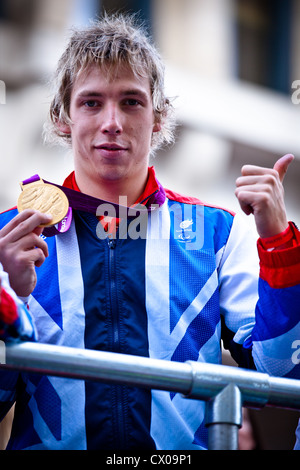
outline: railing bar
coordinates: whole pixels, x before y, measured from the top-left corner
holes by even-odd
[[[107,382],[165,390],[188,394],[191,388],[192,380],[192,369],[187,363],[178,363],[149,358],[102,351],[97,351],[34,343],[23,343],[16,345],[9,345],[6,349],[6,363],[3,367],[44,374]]]
[[[131,386],[177,392],[187,397],[207,401],[214,397],[228,384],[234,384],[240,389],[244,406],[271,406],[300,410],[300,380],[273,377],[259,372],[221,365],[193,362],[182,363],[158,359],[107,352],[36,343],[26,343],[7,345],[5,349],[6,354],[5,365],[0,365],[0,368],[4,368],[65,377],[121,384]]]

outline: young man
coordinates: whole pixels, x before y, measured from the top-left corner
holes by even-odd
[[[126,16],[106,17],[86,30],[75,32],[58,65],[56,93],[51,106],[51,127],[47,131],[72,145],[75,171],[63,182],[73,213],[68,215],[67,230],[49,236],[45,228],[42,238],[40,225],[49,222],[47,215],[30,210],[19,213],[12,209],[1,216],[0,259],[15,291],[29,306],[40,342],[145,356],[174,361],[196,360],[217,363],[221,361],[220,336],[240,365],[292,376],[300,370],[289,360],[279,362],[280,353],[276,342],[299,335],[299,308],[296,300],[299,293],[300,262],[299,233],[292,223],[288,223],[284,206],[282,180],[293,157],[288,155],[280,159],[273,169],[245,166],[237,183],[236,193],[244,211],[254,215],[259,236],[258,249],[261,264],[258,295],[259,266],[256,245],[243,218],[223,209],[213,207],[164,189],[149,166],[149,155],[158,145],[171,140],[173,124],[172,109],[163,89],[163,68],[160,57],[142,31]],[[208,447],[204,417],[204,403],[171,393],[12,372],[1,371],[0,382],[3,391],[2,416],[17,401],[13,430],[8,449],[199,449]],[[100,206],[113,207],[110,217],[90,208],[96,197]],[[130,217],[137,203],[147,217]],[[118,208],[118,204],[133,208],[127,212]],[[76,205],[81,197],[86,207]]]

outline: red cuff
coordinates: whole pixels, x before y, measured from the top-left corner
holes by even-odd
[[[282,288],[294,286],[300,283],[300,232],[291,221],[288,228],[280,234],[266,239],[259,239],[257,244],[260,261],[260,277],[269,283],[269,285],[274,288]],[[272,251],[268,251],[269,248],[278,248]]]
[[[290,222],[286,230],[272,237],[265,238],[261,238],[260,241],[263,247],[263,248],[268,249],[277,248],[281,247],[284,248],[286,244],[286,248],[293,246],[292,239],[296,239],[294,231],[295,227],[294,224]]]
[[[0,299],[0,320],[6,324],[10,325],[14,323],[14,321],[18,318],[18,314],[17,309],[15,302],[11,296],[4,290],[6,289],[1,288]]]

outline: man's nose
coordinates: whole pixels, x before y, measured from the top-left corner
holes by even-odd
[[[107,104],[103,110],[101,114],[102,114],[102,119],[101,130],[103,133],[110,134],[119,134],[123,131],[121,120],[121,113],[117,105],[113,104]]]

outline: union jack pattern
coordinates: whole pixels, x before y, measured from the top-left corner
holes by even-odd
[[[113,244],[96,236],[97,217],[76,210],[68,232],[48,238],[49,256],[38,270],[38,284],[28,302],[34,323],[30,322],[32,335],[35,327],[38,341],[52,344],[113,351],[181,362],[187,360],[220,363],[222,359],[220,345],[221,337],[242,366],[248,367],[253,357],[258,369],[289,376],[299,376],[299,366],[292,363],[286,345],[299,335],[299,311],[294,299],[299,293],[299,283],[280,289],[271,287],[265,279],[258,280],[259,260],[255,241],[244,218],[225,210],[187,199],[166,191],[167,199],[158,209],[149,213],[146,239],[116,239]],[[163,449],[207,449],[204,403],[167,392],[146,390],[60,378],[34,375],[0,370],[0,400],[2,417],[18,395],[19,406],[15,416],[13,431],[8,449],[128,449],[132,448]],[[0,217],[2,226],[16,214],[13,209]]]

